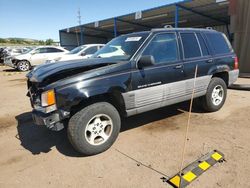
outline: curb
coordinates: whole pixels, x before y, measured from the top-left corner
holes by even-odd
[[[250,91],[250,84],[233,84],[227,88],[231,89],[238,90]]]

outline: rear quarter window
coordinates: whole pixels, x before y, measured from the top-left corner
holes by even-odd
[[[201,53],[198,42],[194,33],[180,33],[183,47],[184,55],[185,59],[200,57],[201,57]]]
[[[230,44],[226,37],[226,36],[221,33],[206,33],[206,36],[213,49],[215,54],[224,54],[232,52],[232,49]]]
[[[199,41],[203,56],[208,56],[209,54],[207,47],[203,38],[201,34],[200,33],[196,33],[197,35],[197,37]]]

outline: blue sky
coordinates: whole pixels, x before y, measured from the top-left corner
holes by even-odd
[[[82,17],[81,22],[86,23],[94,21],[117,16],[162,5],[178,1],[176,0],[125,0],[121,1],[117,0],[104,0],[100,1],[94,0],[88,1],[90,0],[0,0],[0,38],[17,37],[37,39],[46,39],[51,38],[57,41],[59,41],[58,30],[61,29],[77,25],[77,14],[78,8],[80,8]]]

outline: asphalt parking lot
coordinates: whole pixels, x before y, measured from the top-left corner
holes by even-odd
[[[91,157],[83,157],[73,150],[67,139],[66,131],[52,132],[41,126],[34,125],[31,118],[29,99],[26,95],[26,84],[25,73],[16,72],[6,67],[0,66],[0,103],[0,187],[101,187],[171,187],[161,181],[161,175],[143,166],[137,164],[136,160],[169,176],[174,175],[179,169],[187,119],[188,103],[184,103],[145,113],[122,120],[122,130],[117,141],[107,152]],[[185,160],[185,164],[189,164],[202,155],[214,149],[218,149],[225,154],[226,162],[217,164],[197,179],[189,186],[194,188],[201,187],[205,188],[228,187],[232,188],[239,187],[250,187],[249,176],[250,163],[249,159],[250,149],[250,91],[244,91],[228,90],[228,98],[223,108],[215,113],[204,113],[196,109],[192,115],[189,138]],[[250,79],[241,79],[237,83],[250,83]]]

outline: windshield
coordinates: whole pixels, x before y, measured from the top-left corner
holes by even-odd
[[[130,59],[141,45],[146,38],[149,34],[147,33],[137,33],[139,34],[134,34],[126,35],[115,38],[108,43],[102,48],[98,51],[91,57],[95,58],[112,58],[110,57],[120,60],[126,60]]]
[[[26,54],[32,51],[34,49],[30,48],[28,48],[24,50],[22,54]]]
[[[86,48],[86,46],[80,46],[78,47],[77,47],[70,51],[68,54],[76,54],[80,52],[82,50]]]

